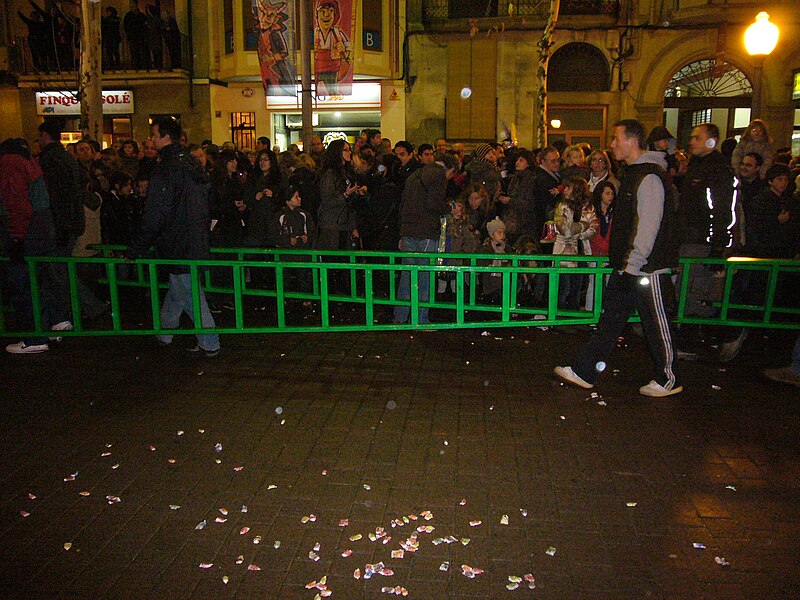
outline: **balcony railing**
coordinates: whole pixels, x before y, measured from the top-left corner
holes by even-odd
[[[537,19],[546,19],[550,9],[550,0],[423,0],[423,21],[427,23],[449,19],[509,18],[522,17]],[[578,15],[598,15],[617,16],[619,0],[561,0],[560,7],[560,14],[565,16]]]
[[[103,48],[102,66],[104,74],[119,71],[169,71],[189,69],[191,58],[187,35],[180,34],[180,47],[172,47],[162,40],[161,44],[156,49],[135,47],[140,50],[137,57],[132,56],[132,48],[123,35],[118,57],[112,55]],[[8,48],[9,70],[20,75],[43,74],[78,71],[80,48],[55,48],[51,49],[32,48],[26,35],[12,38]]]

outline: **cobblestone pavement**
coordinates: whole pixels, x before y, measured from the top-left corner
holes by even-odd
[[[724,367],[709,360],[683,364],[687,392],[664,401],[638,397],[637,387],[651,379],[643,340],[629,335],[616,353],[594,396],[554,381],[551,368],[569,357],[586,336],[534,329],[421,333],[375,333],[223,337],[223,351],[217,359],[193,359],[185,350],[192,340],[182,336],[165,349],[142,337],[69,339],[41,356],[1,356],[3,388],[0,433],[0,598],[315,598],[384,598],[405,588],[410,598],[797,598],[800,528],[798,390],[763,380],[761,368],[786,364],[792,335],[751,336],[741,356]],[[366,580],[367,563],[388,568]]]

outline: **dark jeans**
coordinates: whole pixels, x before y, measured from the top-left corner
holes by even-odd
[[[580,301],[583,284],[586,276],[583,274],[562,274],[559,277],[559,287],[558,304],[559,308],[570,310],[576,310],[580,308]]]
[[[57,275],[54,263],[42,262],[37,264],[36,274],[38,279],[40,304],[42,315],[42,329],[48,329],[53,325],[69,319],[67,290]],[[8,262],[7,273],[11,294],[11,301],[16,313],[17,327],[25,331],[34,330],[34,320],[29,266],[27,262]],[[48,210],[47,214],[34,213],[25,240],[25,256],[53,256],[54,246],[52,234],[52,223]],[[47,344],[48,337],[38,336],[25,338],[24,342],[29,345]]]
[[[655,369],[654,380],[667,389],[673,389],[678,386],[674,369],[673,332],[665,307],[664,299],[666,294],[672,293],[670,275],[664,274],[643,277],[613,272],[606,285],[603,297],[603,308],[597,330],[579,353],[573,364],[573,370],[587,382],[594,383],[599,373],[604,370],[618,339],[634,309],[638,310]]]

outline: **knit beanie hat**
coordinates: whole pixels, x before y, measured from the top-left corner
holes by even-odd
[[[492,149],[492,146],[486,143],[480,143],[476,148],[474,152],[474,157],[477,159],[482,159],[486,157]]]
[[[486,226],[489,236],[491,236],[497,231],[501,229],[505,231],[506,227],[501,219],[496,217],[496,218],[488,222]]]

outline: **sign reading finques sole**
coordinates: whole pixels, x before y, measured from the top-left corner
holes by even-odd
[[[37,114],[42,116],[59,115],[79,115],[81,111],[81,105],[76,91],[52,91],[50,92],[39,92],[35,93]],[[134,108],[133,91],[127,90],[122,91],[102,91],[103,114],[134,114]]]

